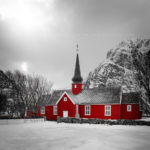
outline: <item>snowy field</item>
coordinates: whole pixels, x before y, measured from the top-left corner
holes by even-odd
[[[78,150],[150,150],[150,127],[146,126],[123,126],[117,125],[113,126],[105,125],[100,125],[78,124],[68,124],[62,123],[58,124],[55,122],[45,121],[21,123],[17,123],[16,119],[16,123],[0,124],[0,150],[71,150],[69,149]]]

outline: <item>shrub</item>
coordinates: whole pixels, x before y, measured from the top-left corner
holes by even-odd
[[[72,117],[65,118],[57,117],[57,123],[65,122],[66,123],[80,123],[80,124],[84,123],[93,124],[101,124],[116,125],[143,125],[150,126],[150,120],[149,122],[141,120],[105,120],[99,119],[89,118],[91,119],[83,118],[70,118]]]

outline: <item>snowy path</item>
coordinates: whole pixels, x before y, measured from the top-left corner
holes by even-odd
[[[13,124],[5,125],[0,125],[0,150],[71,150],[69,149],[78,150],[150,150],[150,127],[144,126],[119,126],[99,125],[77,124],[68,124],[62,123],[58,124],[55,122],[40,122],[36,123]]]

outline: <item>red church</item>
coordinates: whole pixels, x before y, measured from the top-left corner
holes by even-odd
[[[83,80],[81,76],[79,60],[79,56],[77,53],[76,60],[74,76],[72,79],[73,83],[72,84],[72,89],[70,90],[55,90],[49,98],[46,106],[41,107],[38,113],[39,116],[46,116],[47,121],[48,120],[57,120],[57,117],[66,117],[87,118],[110,119],[140,119],[142,113],[139,106],[140,96],[138,92],[123,93],[122,89],[121,87],[115,88],[107,88],[101,87],[103,88],[84,89],[82,83]],[[46,97],[49,95],[45,95]]]

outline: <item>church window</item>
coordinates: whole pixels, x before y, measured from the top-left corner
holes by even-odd
[[[90,105],[85,105],[85,115],[90,115],[91,113],[91,109]]]
[[[40,114],[45,114],[45,107],[41,107],[40,112],[42,113]]]
[[[53,106],[53,114],[56,115],[57,115],[57,106]]]
[[[127,111],[130,112],[131,112],[131,105],[127,105]]]
[[[105,116],[111,116],[111,105],[105,105]]]
[[[67,101],[67,97],[64,97],[64,101]]]

